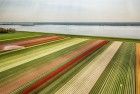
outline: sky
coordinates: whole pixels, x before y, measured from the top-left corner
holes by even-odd
[[[0,0],[0,22],[45,22],[140,22],[140,0]]]

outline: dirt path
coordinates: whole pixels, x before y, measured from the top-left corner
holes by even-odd
[[[136,94],[140,94],[140,43],[139,43],[137,44],[136,45]]]
[[[63,39],[63,37],[57,36],[43,36],[41,37],[34,38],[30,39],[26,39],[21,41],[15,41],[17,42],[6,44],[8,43],[4,44],[0,44],[0,51],[4,51],[16,49],[18,49],[20,48],[16,46],[27,47],[39,44],[44,43],[45,43],[56,40]],[[6,49],[7,48],[9,49]]]
[[[55,66],[57,66],[62,63],[65,62],[70,58],[77,55],[86,50],[90,48],[98,42],[100,41],[93,41],[89,43],[77,50],[70,53],[71,54],[64,55],[56,59],[48,64],[46,62],[46,65],[41,66],[33,70],[29,71],[28,71],[21,76],[19,77],[15,80],[8,83],[1,87],[0,88],[0,92],[3,92],[3,94],[7,94],[14,90],[15,89],[16,89],[27,82],[30,81],[38,76],[43,73],[50,70]]]
[[[48,82],[59,74],[63,74],[64,73],[70,69],[76,64],[83,60],[92,53],[104,45],[108,43],[108,41],[97,41],[99,42],[95,42],[97,43],[93,45],[90,49],[86,50],[81,54],[68,62],[62,66],[57,69],[46,76],[40,79],[34,83],[29,87],[24,90],[23,93],[24,94],[30,94],[33,90],[37,89],[45,83],[47,83]]]
[[[93,60],[84,68],[69,81],[61,88],[55,93],[57,94],[88,94],[100,76],[105,69],[106,67],[109,63],[119,48],[122,43],[120,42],[115,42],[110,46],[108,46],[110,47],[106,49],[103,53]]]

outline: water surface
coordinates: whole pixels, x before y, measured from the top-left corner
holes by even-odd
[[[12,25],[0,25],[0,27],[9,28],[15,28],[16,30],[23,31],[28,31],[41,32],[52,33],[65,34],[78,35],[95,36],[111,37],[124,38],[140,39],[140,26],[82,26],[84,25],[80,26],[76,25],[77,26],[73,25],[42,25],[28,26]]]

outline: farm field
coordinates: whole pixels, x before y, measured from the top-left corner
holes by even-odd
[[[41,36],[39,37],[30,39],[22,40],[11,43],[4,43],[0,45],[0,51],[2,52],[11,50],[15,49],[20,49],[20,47],[23,48],[32,46],[41,44],[49,42],[52,42],[56,40],[65,39],[63,37],[57,36]],[[18,45],[18,48],[17,47]]]
[[[87,37],[76,36],[64,35],[53,34],[28,32],[15,32],[17,33],[4,34],[0,35],[0,94],[139,94],[140,80],[139,82],[140,76],[139,69],[140,59],[139,61],[140,53],[140,45],[139,40],[135,41],[123,39],[114,39]]]
[[[56,94],[61,94],[59,93],[67,94],[69,93],[74,94],[72,93],[79,94],[88,94],[90,91],[92,87],[100,76],[101,74],[104,70],[107,65],[111,59],[117,51],[119,47],[121,44],[121,42],[116,42],[114,43],[100,55],[92,61],[77,74],[58,91],[57,92]],[[108,54],[109,53],[111,54]]]
[[[123,43],[119,50],[113,58],[110,63],[97,81],[93,88],[92,89],[90,93],[91,94],[95,94],[93,93],[99,94],[103,93],[104,94],[135,94],[135,47],[134,43]]]
[[[6,42],[14,40],[18,40],[23,39],[35,37],[43,35],[47,35],[43,33],[33,32],[15,32],[17,33],[12,34],[14,33],[0,34],[0,42]]]

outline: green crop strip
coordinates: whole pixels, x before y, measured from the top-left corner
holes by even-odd
[[[96,83],[93,87],[90,93],[91,94],[135,94],[135,43],[123,43],[123,44],[120,48],[119,50],[115,55],[105,70],[97,81]]]
[[[39,36],[44,35],[48,35],[44,33],[32,32],[16,32],[14,33],[0,34],[0,42],[6,42],[10,41],[23,39],[28,38]]]
[[[108,44],[99,49],[91,55],[81,62],[73,67],[72,69],[67,72],[59,78],[49,85],[44,88],[45,89],[40,90],[39,94],[53,94],[64,85],[65,85],[65,83],[71,79],[73,77],[81,70],[87,65],[96,57],[100,54],[107,48],[108,48],[108,47],[111,43]]]
[[[24,64],[8,70],[1,73],[0,74],[1,79],[0,77],[0,83],[3,83],[5,80],[7,83],[8,79],[11,79],[13,77],[16,79],[15,77],[22,73],[23,73],[30,70],[31,69],[35,68],[39,66],[41,66],[49,62],[50,62],[55,59],[60,57],[61,56],[65,54],[68,54],[73,51],[79,49],[79,48],[87,43],[87,41],[85,42],[83,42],[67,48],[61,50],[57,52],[53,53],[49,55],[47,55],[38,59],[34,60]]]
[[[90,39],[103,40],[115,41],[128,42],[135,42],[140,43],[140,39],[124,38],[119,38],[115,37],[117,38],[111,37],[97,36],[91,36],[81,35],[77,35],[63,34],[49,33],[46,34],[55,35],[67,37],[76,38],[86,38]]]

